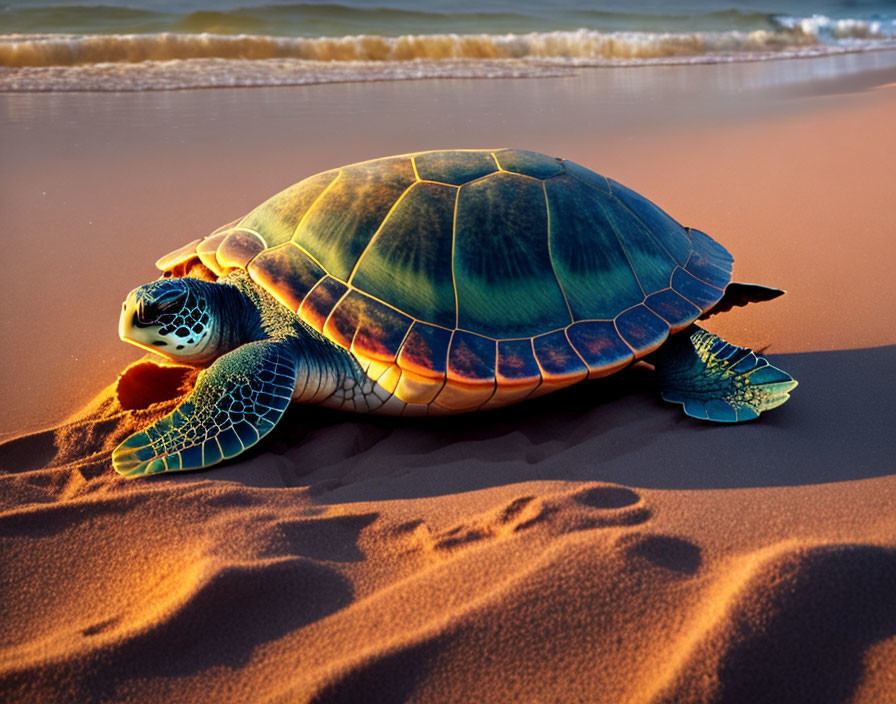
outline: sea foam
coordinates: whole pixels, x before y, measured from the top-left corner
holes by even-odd
[[[891,23],[839,20],[818,16],[807,18],[777,18],[777,29],[735,30],[682,33],[662,32],[603,32],[591,29],[513,34],[411,34],[400,36],[362,35],[338,37],[284,37],[261,35],[180,34],[176,33],[92,35],[30,34],[0,35],[0,90],[135,90],[246,85],[276,85],[412,78],[537,76],[562,74],[580,66],[609,66],[663,63],[705,63],[799,57],[896,48],[896,33]]]

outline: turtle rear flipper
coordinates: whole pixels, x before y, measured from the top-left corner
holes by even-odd
[[[256,443],[277,424],[290,402],[294,390],[298,359],[287,341],[259,341],[246,344],[220,357],[206,370],[200,373],[193,391],[175,410],[144,430],[127,437],[112,453],[113,468],[119,473],[130,477],[147,474],[204,468],[235,456]]]
[[[757,418],[761,412],[774,408],[784,403],[797,383],[792,377],[749,349],[735,346],[696,326],[692,326],[683,332],[673,336],[646,360],[656,366],[662,398],[669,402],[682,404],[685,414],[700,419],[721,422],[741,422]]]

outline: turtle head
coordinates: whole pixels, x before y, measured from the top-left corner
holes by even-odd
[[[123,304],[119,324],[119,336],[125,341],[173,360],[185,363],[203,363],[218,356],[218,345],[217,322],[214,307],[214,292],[209,288],[217,285],[211,283],[189,278],[165,278],[145,284],[131,291]]]

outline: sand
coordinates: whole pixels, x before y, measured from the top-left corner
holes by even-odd
[[[17,267],[4,278],[3,429],[12,438],[0,448],[0,698],[8,701],[571,702],[896,702],[896,441],[892,434],[896,332],[892,193],[896,98],[892,72],[863,73],[863,79],[724,91],[724,72],[737,85],[758,67],[713,68],[712,98],[697,99],[692,66],[661,74],[680,90],[657,103],[623,88],[562,80],[425,83],[117,96],[4,96],[5,145],[16,168],[1,170],[7,256]],[[712,318],[710,329],[766,353],[801,382],[789,403],[748,425],[725,427],[701,425],[655,397],[650,370],[642,366],[501,412],[433,421],[353,417],[295,406],[268,441],[236,463],[206,472],[125,481],[112,473],[107,454],[127,433],[172,408],[182,379],[148,370],[159,401],[145,409],[121,407],[114,383],[135,352],[115,340],[116,311],[126,290],[149,278],[155,256],[238,216],[267,195],[302,176],[343,162],[432,146],[461,146],[512,144],[570,157],[645,193],[680,220],[715,235],[735,254],[735,278],[784,287],[788,296]],[[365,120],[347,113],[368,104]],[[284,156],[284,141],[303,152]]]

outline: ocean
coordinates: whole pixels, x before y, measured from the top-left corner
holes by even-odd
[[[565,0],[379,0],[375,2],[303,3],[267,0],[189,1],[108,0],[100,6],[54,0],[10,0],[0,3],[0,91],[109,90],[143,90],[246,85],[289,85],[352,81],[463,77],[490,78],[565,75],[585,67],[710,63],[786,59],[896,49],[896,3],[872,0],[657,0],[644,2]]]

